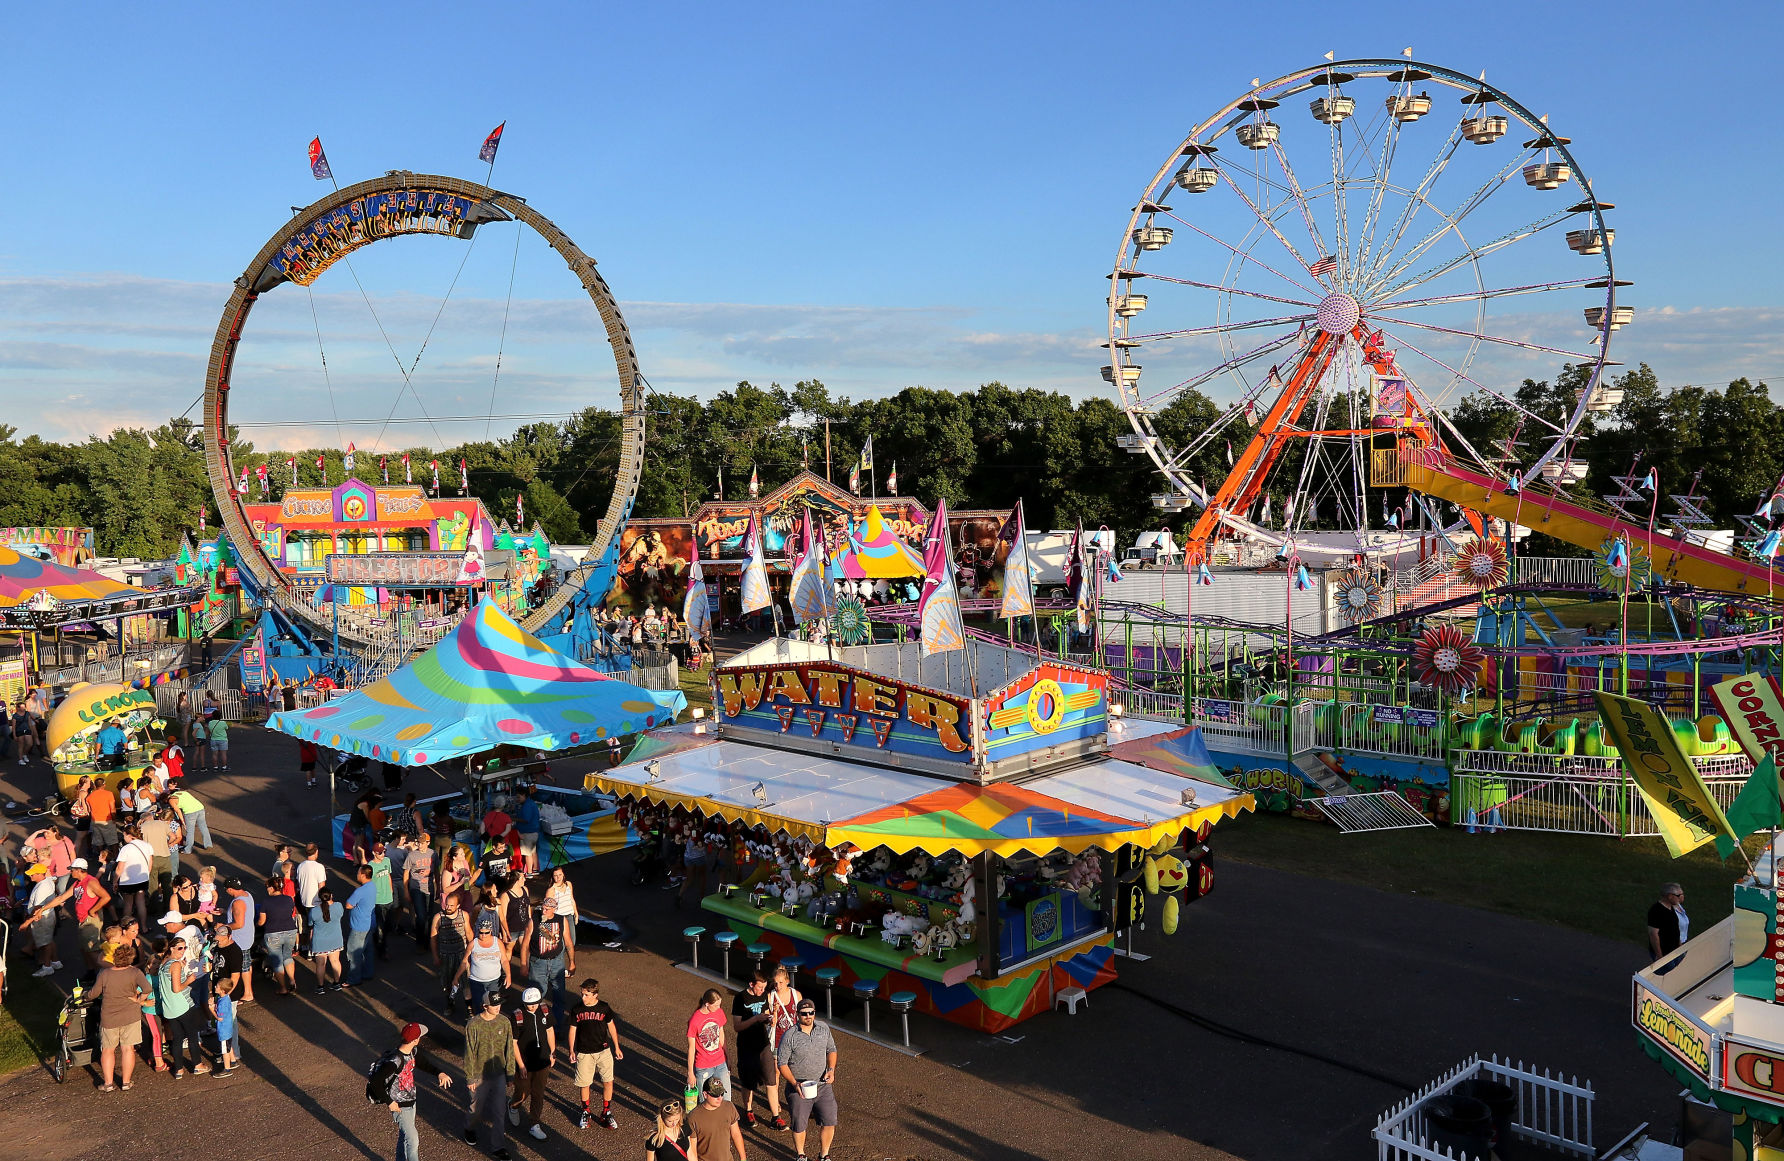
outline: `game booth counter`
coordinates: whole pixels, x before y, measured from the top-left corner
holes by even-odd
[[[623,797],[629,825],[643,843],[681,844],[697,833],[720,855],[723,883],[701,903],[717,924],[716,942],[743,951],[755,943],[835,989],[872,990],[883,1001],[905,992],[911,1008],[977,1029],[996,1032],[1051,1008],[1066,989],[1092,989],[1114,980],[1115,937],[1144,919],[1153,898],[1167,934],[1177,930],[1181,906],[1213,886],[1208,834],[1214,823],[1251,807],[1252,799],[1214,772],[1198,735],[1161,723],[1119,721],[1122,736],[1179,735],[1147,765],[1111,755],[1107,673],[976,641],[966,651],[924,658],[914,643],[827,648],[776,638],[732,658],[713,673],[715,727],[696,721],[654,735],[624,764],[587,775],[587,786]]]
[[[45,729],[45,745],[57,778],[57,790],[65,797],[72,797],[81,777],[90,777],[96,785],[116,786],[121,777],[136,777],[151,765],[167,723],[158,714],[153,690],[112,683],[80,683],[70,688],[63,701],[51,713]],[[101,756],[98,735],[110,723],[122,728],[127,741],[122,763],[109,765]]]

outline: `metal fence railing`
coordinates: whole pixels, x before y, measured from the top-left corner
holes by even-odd
[[[1459,825],[1490,830],[1503,829],[1596,835],[1610,837],[1650,837],[1660,833],[1645,800],[1617,759],[1459,751],[1451,773],[1452,819]],[[1751,763],[1739,755],[1694,760],[1709,792],[1726,811],[1751,775]]]
[[[1457,1091],[1472,1081],[1480,1080],[1509,1085],[1515,1097],[1511,1126],[1512,1136],[1566,1154],[1593,1158],[1593,1103],[1596,1095],[1590,1082],[1562,1076],[1524,1064],[1476,1056],[1458,1065],[1383,1113],[1372,1132],[1378,1146],[1378,1161],[1459,1161],[1464,1152],[1436,1142],[1425,1107],[1435,1098]],[[1499,1142],[1495,1151],[1504,1156],[1510,1150],[1510,1142]]]
[[[1195,700],[1193,723],[1201,728],[1205,741],[1212,748],[1263,754],[1283,754],[1286,743],[1286,707],[1281,704],[1260,704],[1199,698]]]
[[[1400,721],[1379,721],[1378,705],[1367,703],[1352,703],[1339,708],[1338,745],[1348,749],[1440,762],[1446,758],[1447,736],[1444,719],[1433,711],[1436,725],[1424,725],[1408,720],[1403,706],[1381,707],[1394,710]]]

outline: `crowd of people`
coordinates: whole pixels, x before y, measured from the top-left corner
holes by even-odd
[[[426,812],[409,793],[403,805],[386,811],[381,794],[369,791],[356,802],[343,841],[350,885],[340,888],[317,844],[275,846],[265,879],[252,882],[204,861],[213,844],[202,803],[186,784],[185,749],[175,740],[162,749],[144,775],[113,788],[84,779],[74,792],[66,824],[53,820],[25,836],[19,855],[31,890],[23,906],[22,944],[41,977],[65,973],[74,1003],[89,1012],[100,1092],[128,1091],[140,1083],[138,1063],[173,1079],[230,1075],[242,1066],[243,1006],[307,991],[324,998],[377,979],[380,963],[410,944],[437,981],[439,1012],[463,1021],[463,1136],[502,1160],[511,1128],[544,1141],[552,1077],[560,1074],[574,1092],[572,1122],[578,1129],[620,1129],[614,1094],[626,1059],[626,1038],[577,937],[578,904],[565,867],[542,864],[540,810],[528,788],[478,822],[475,842],[441,802]],[[836,1122],[834,1040],[785,968],[769,968],[733,996],[708,989],[688,1020],[683,1091],[651,1096],[646,1158],[748,1161],[747,1129],[791,1132],[800,1157],[815,1126],[811,1158],[828,1157]],[[426,1026],[409,1022],[367,1077],[367,1096],[390,1109],[401,1159],[418,1158],[415,1067],[418,1060],[449,1081],[454,1071],[425,1049]],[[63,963],[66,947],[79,956],[72,970]]]

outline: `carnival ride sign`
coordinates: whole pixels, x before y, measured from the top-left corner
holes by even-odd
[[[832,742],[855,749],[913,755],[962,764],[972,763],[972,701],[956,695],[891,679],[830,662],[802,663],[720,669],[714,672],[715,701],[722,723],[774,734]]]
[[[1710,1033],[1663,997],[1638,982],[1633,985],[1633,1004],[1632,1021],[1641,1034],[1708,1083],[1712,1081],[1712,1041]]]
[[[456,581],[463,555],[459,553],[398,553],[331,554],[325,558],[326,579],[331,583],[354,586],[379,587],[451,587]]]
[[[288,280],[308,287],[339,259],[380,238],[408,234],[431,234],[468,239],[481,220],[507,217],[501,211],[460,195],[426,188],[412,188],[369,195],[316,216],[298,227],[277,250],[268,267],[274,283]],[[259,289],[269,289],[264,278]]]
[[[988,759],[999,760],[1031,751],[1107,734],[1107,674],[1099,671],[1080,669],[1053,662],[1044,662],[989,698],[986,707],[986,748]]]

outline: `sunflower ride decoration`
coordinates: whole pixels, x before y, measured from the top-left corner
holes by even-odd
[[[858,597],[844,597],[838,601],[834,618],[834,628],[836,639],[843,645],[863,645],[871,642],[872,630],[866,607]]]
[[[1346,621],[1353,624],[1379,616],[1383,607],[1384,591],[1382,586],[1377,580],[1362,569],[1353,568],[1339,575],[1334,587],[1338,611]]]
[[[1593,557],[1598,587],[1606,592],[1619,593],[1628,590],[1639,590],[1647,586],[1652,576],[1651,560],[1642,546],[1630,544],[1621,537],[1604,540]]]
[[[1486,653],[1457,627],[1446,624],[1427,629],[1414,649],[1412,657],[1415,675],[1420,683],[1436,688],[1447,694],[1456,694],[1477,685]]]
[[[1454,564],[1454,573],[1458,580],[1482,591],[1500,586],[1508,579],[1509,571],[1506,550],[1502,544],[1492,539],[1476,537],[1462,545]]]

